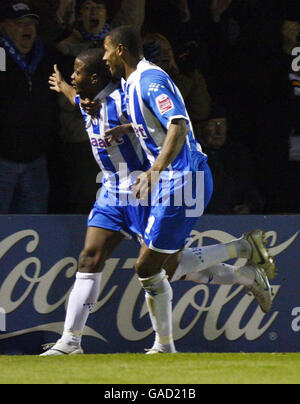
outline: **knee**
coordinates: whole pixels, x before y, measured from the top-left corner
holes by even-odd
[[[146,296],[148,294],[147,293],[153,296],[168,293],[169,296],[172,296],[172,289],[166,275],[166,273],[163,269],[162,271],[148,278],[140,278],[139,280],[141,285],[146,292]]]
[[[135,264],[135,270],[139,278],[147,278],[151,277],[155,275],[161,271],[161,267],[159,266],[155,266],[154,263],[150,264],[149,263],[147,260],[139,259],[138,259]]]
[[[148,270],[145,265],[143,261],[140,259],[138,259],[135,264],[135,270],[139,278],[146,278],[150,275],[148,275]]]
[[[101,272],[102,268],[101,261],[97,252],[98,251],[84,249],[81,253],[79,257],[78,264],[78,270],[79,272],[90,273],[94,273]]]
[[[139,256],[135,264],[135,270],[139,277],[140,278],[148,278],[160,273],[162,269],[164,264],[168,257],[166,254],[162,254],[149,249],[145,249]]]

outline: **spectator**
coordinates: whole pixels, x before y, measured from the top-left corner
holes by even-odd
[[[97,179],[99,168],[95,161],[91,152],[90,143],[80,111],[69,103],[64,96],[59,95],[60,118],[61,122],[60,142],[56,145],[61,157],[59,161],[66,175],[64,182],[57,182],[58,193],[57,194],[58,200],[53,200],[53,209],[60,213],[83,214],[89,213],[90,207],[95,199],[99,186]],[[143,21],[145,0],[123,0],[121,7],[109,24],[107,17],[107,2],[103,0],[77,0],[75,10],[76,20],[75,27],[71,35],[58,44],[57,48],[64,56],[64,75],[67,79],[73,72],[74,59],[81,51],[95,47],[102,47],[104,38],[111,28],[123,24],[132,24],[136,26],[141,26]]]
[[[284,211],[287,213],[299,213],[300,201],[300,115],[300,74],[293,64],[293,58],[296,58],[292,54],[293,48],[300,48],[300,2],[288,2],[285,16],[285,20],[282,28],[283,42],[283,49],[289,59],[289,64],[290,68],[289,77],[291,87],[290,100],[290,112],[291,130],[289,140],[288,161],[286,165],[285,180],[281,190],[282,198],[284,198]]]
[[[111,23],[108,23],[107,18],[107,0],[76,0],[75,15],[76,21],[74,30],[70,36],[58,44],[58,50],[62,52],[63,54],[75,56],[84,50],[93,47],[100,47],[103,45],[103,41],[110,29],[123,24],[133,25],[141,28],[144,20],[144,16],[145,0],[123,0],[121,9],[117,13],[112,19]]]
[[[298,40],[300,32],[300,22],[293,19],[296,17],[288,16],[289,19],[285,19],[282,29],[283,41],[283,49],[287,54],[291,54],[292,51],[297,44],[298,44]]]
[[[233,142],[228,135],[228,127],[226,115],[224,108],[214,105],[210,118],[204,125],[199,140],[202,145],[204,151],[208,156],[209,164],[213,174],[214,182],[214,194],[206,212],[216,214],[239,214],[262,213],[263,201],[256,185],[256,177],[255,162],[248,149],[241,144]]]
[[[145,24],[143,28],[145,34],[159,32],[170,40],[173,49],[177,52],[178,45],[186,41],[187,37],[185,27],[189,23],[185,24],[184,23],[189,16],[189,8],[185,5],[185,1],[171,0],[152,0],[146,2]]]
[[[24,2],[28,4],[32,9],[36,10],[40,16],[39,34],[44,44],[48,47],[55,47],[57,43],[61,41],[71,34],[74,23],[75,15],[75,0],[25,0]]]
[[[289,78],[291,86],[291,116],[293,128],[293,132],[300,134],[300,116],[299,112],[300,104],[300,78],[299,67],[295,68],[292,60],[296,57],[292,54],[293,48],[300,48],[300,3],[294,3],[292,2],[288,4],[286,11],[285,18],[282,28],[283,45],[283,49],[287,56],[289,60],[290,71],[289,72]]]
[[[209,87],[209,93],[213,93],[221,92],[222,78],[224,66],[224,61],[228,56],[228,51],[231,44],[239,33],[239,28],[232,14],[231,0],[206,0],[202,1],[192,0],[189,2],[190,8],[191,19],[189,23],[190,38],[198,44],[199,49],[198,54],[199,54],[197,63],[200,70],[205,74]]]
[[[191,68],[185,68],[187,63],[186,64],[181,60],[180,68],[175,58],[172,46],[168,39],[159,33],[152,34],[148,34],[145,38],[146,49],[149,48],[149,43],[155,55],[149,58],[168,73],[180,90],[183,96],[190,117],[193,124],[195,133],[197,133],[200,129],[202,122],[208,118],[210,112],[211,102],[210,94],[209,94],[204,76],[196,69],[192,66]],[[187,49],[181,59],[187,56],[188,51]]]
[[[282,28],[284,20],[284,15],[278,2],[272,2],[265,0],[257,3],[252,12],[252,18],[248,26],[248,35],[244,34],[239,42],[232,52],[231,63],[227,67],[224,83],[226,83],[226,105],[232,113],[230,119],[232,123],[231,132],[232,139],[244,144],[248,147],[257,158],[259,177],[259,188],[265,199],[265,213],[284,213],[286,196],[280,191],[285,185],[287,178],[288,147],[291,128],[290,109],[290,84],[288,78],[290,67],[290,60],[283,50]]]
[[[39,18],[26,4],[7,1],[1,4],[0,15],[0,46],[5,49],[7,58],[6,72],[0,72],[0,213],[31,214],[42,214],[47,213],[49,182],[46,159],[45,155],[50,145],[58,132],[56,99],[48,88],[48,78],[54,62],[53,55],[47,52],[37,34],[37,23]]]

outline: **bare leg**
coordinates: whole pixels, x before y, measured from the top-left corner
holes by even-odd
[[[78,271],[82,273],[97,273],[101,272],[104,266],[106,260],[110,257],[112,253],[125,237],[119,232],[116,232],[104,229],[103,228],[89,227],[87,230],[84,248],[81,253],[79,258]]]

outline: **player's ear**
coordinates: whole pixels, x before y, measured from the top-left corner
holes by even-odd
[[[122,57],[124,54],[126,47],[124,45],[120,44],[118,44],[116,50],[116,52],[117,56]]]

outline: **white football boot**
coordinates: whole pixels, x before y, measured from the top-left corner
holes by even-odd
[[[47,351],[39,356],[49,356],[70,355],[79,355],[84,354],[84,353],[80,345],[70,342],[64,342],[62,338],[55,343],[53,344],[47,344],[43,345],[43,349]]]
[[[147,355],[162,353],[172,353],[170,354],[177,353],[174,344],[164,345],[158,344],[155,342],[152,348],[148,349],[145,349]]]

